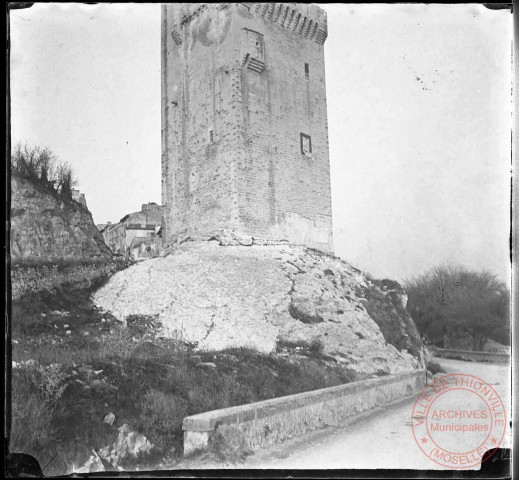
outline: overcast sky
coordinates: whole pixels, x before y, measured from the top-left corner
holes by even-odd
[[[478,5],[364,5],[323,4],[328,13],[329,36],[325,45],[335,251],[338,256],[375,276],[404,280],[443,262],[460,263],[470,268],[491,270],[505,280],[508,275],[508,253],[511,108],[510,97],[512,23],[509,11],[492,11]],[[37,4],[30,8],[11,12],[11,76],[12,140],[48,147],[62,160],[71,162],[96,223],[116,222],[127,213],[139,210],[142,203],[161,201],[160,86],[160,5],[132,4],[121,5]]]

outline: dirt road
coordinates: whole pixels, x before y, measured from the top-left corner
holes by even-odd
[[[336,428],[330,428],[312,433],[299,439],[251,456],[241,468],[310,469],[370,469],[393,468],[422,469],[440,469],[444,468],[431,461],[419,448],[413,437],[410,419],[415,396],[358,419],[347,425]],[[507,409],[507,418],[510,419],[510,370],[508,365],[470,362],[435,358],[449,373],[463,373],[476,376],[491,384],[501,397]],[[510,433],[507,429],[502,447],[510,446]]]

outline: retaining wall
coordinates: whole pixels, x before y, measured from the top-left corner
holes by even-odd
[[[244,437],[249,449],[255,451],[297,436],[313,430],[331,425],[337,425],[353,415],[373,409],[409,395],[417,393],[426,385],[426,370],[415,370],[342,385],[273,399],[235,407],[212,411],[184,418],[183,424],[184,436],[184,455],[208,448],[211,437],[222,424],[236,427]]]
[[[468,361],[492,362],[499,363],[506,363],[510,362],[510,355],[507,353],[487,352],[481,351],[471,351],[452,349],[445,349],[437,348],[430,351],[436,356],[446,358],[462,359]]]
[[[11,266],[11,287],[12,299],[15,300],[28,293],[44,290],[52,291],[55,288],[67,285],[74,289],[87,288],[97,279],[104,276],[109,276],[119,270],[125,268],[128,264],[121,261],[115,261],[113,262],[95,262],[84,264],[59,264],[37,265],[23,265],[19,264]]]

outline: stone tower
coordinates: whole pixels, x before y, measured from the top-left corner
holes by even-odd
[[[263,239],[284,240],[333,253],[331,195],[324,58],[324,43],[327,37],[327,14],[316,5],[293,3],[178,3],[162,5],[162,201],[164,206],[163,237],[166,244],[187,237],[208,238],[225,229]]]

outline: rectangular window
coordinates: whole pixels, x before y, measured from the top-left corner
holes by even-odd
[[[307,63],[305,63],[305,77],[308,78],[309,78],[310,71],[309,66],[309,64]]]
[[[265,69],[265,63],[264,38],[263,34],[244,28],[242,28],[242,35],[240,59],[243,65],[247,67],[248,69],[261,74]],[[264,6],[269,4],[260,4]]]
[[[264,62],[264,38],[263,34],[245,28],[243,29],[244,41],[244,46],[248,54],[253,58],[262,62]]]
[[[311,156],[312,151],[311,138],[310,136],[303,133],[300,133],[300,137],[301,153],[306,156]]]

